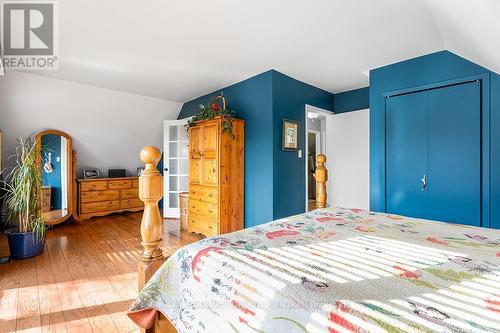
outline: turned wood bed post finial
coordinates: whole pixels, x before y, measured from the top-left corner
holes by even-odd
[[[141,261],[139,264],[139,288],[142,288],[147,281],[161,263],[163,258],[161,249],[159,248],[159,244],[162,239],[163,233],[163,220],[158,207],[158,203],[163,195],[163,177],[157,169],[157,165],[161,158],[161,151],[156,147],[148,146],[143,148],[140,154],[140,158],[145,164],[145,169],[139,178],[139,198],[143,201],[145,206],[141,224],[141,234],[143,250],[141,257]]]
[[[319,154],[316,158],[316,170],[314,176],[316,183],[316,208],[325,208],[326,206],[327,198],[326,183],[328,179],[328,172],[324,165],[327,159],[324,154]]]

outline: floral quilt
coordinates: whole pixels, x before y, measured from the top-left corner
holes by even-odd
[[[259,332],[263,333],[294,332],[500,332],[500,231],[416,219],[356,209],[328,208],[278,220],[230,234],[205,239],[180,249],[169,258],[141,291],[129,310],[128,316],[144,329],[152,324],[154,315],[158,310],[169,319],[179,332]]]

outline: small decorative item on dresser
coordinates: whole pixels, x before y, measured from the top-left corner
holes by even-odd
[[[83,178],[86,179],[93,179],[100,178],[100,171],[99,169],[89,168],[87,169],[83,169]]]
[[[189,200],[189,192],[181,192],[180,194],[179,192],[179,197],[180,217],[180,225],[182,230],[187,230],[188,228],[188,220]]]
[[[283,123],[282,144],[282,150],[291,150],[295,151],[298,150],[299,144],[298,146],[299,130],[299,122],[293,120],[283,119]]]
[[[138,177],[142,175],[143,170],[144,172],[144,167],[138,167],[137,170],[137,175]]]
[[[126,176],[126,170],[124,169],[108,169],[108,178],[121,178]]]

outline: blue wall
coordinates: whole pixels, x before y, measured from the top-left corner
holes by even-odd
[[[61,136],[52,134],[48,134],[42,136],[41,142],[42,148],[45,153],[52,153],[51,162],[53,169],[53,173],[47,173],[43,171],[43,165],[46,161],[46,157],[44,153],[42,153],[42,184],[45,186],[51,186],[51,208],[55,210],[63,208],[62,207],[61,168],[61,162],[57,162],[57,158],[61,156]]]
[[[359,110],[368,109],[369,107],[369,87],[362,88],[335,94],[334,97],[334,110],[336,114],[341,113]]]
[[[298,159],[296,152],[281,151],[281,127],[283,118],[299,120],[301,128],[300,147],[304,152],[305,132],[304,105],[309,104],[339,113],[370,108],[370,203],[372,211],[385,211],[385,150],[384,146],[385,126],[384,114],[385,110],[384,95],[392,92],[451,81],[478,75],[483,81],[483,101],[491,113],[491,141],[491,163],[491,167],[486,179],[491,175],[491,183],[486,192],[491,189],[488,199],[491,213],[491,226],[500,227],[500,173],[496,171],[500,169],[500,77],[480,66],[446,51],[442,51],[370,71],[370,87],[358,89],[334,95],[296,80],[273,70],[261,74],[241,82],[222,89],[231,107],[245,120],[245,226],[248,227],[264,223],[273,219],[301,212],[305,210],[305,175],[303,159]],[[217,91],[185,103],[179,115],[179,119],[193,115],[198,112],[198,104],[205,104],[221,90]],[[486,140],[490,131],[486,128]],[[491,95],[491,109],[489,106]]]
[[[498,96],[498,77],[486,69],[448,51],[439,52],[394,64],[370,71],[370,209],[376,211],[385,211],[385,95],[398,91],[411,90],[417,87],[427,87],[436,86],[454,81],[457,82],[473,78],[482,80],[483,114],[487,116],[483,118],[483,142],[488,143],[490,138],[489,120],[488,115],[492,111],[491,137],[492,147],[491,154],[483,153],[483,176],[485,180],[483,188],[483,215],[486,220],[485,227],[488,223],[490,210],[493,218],[492,224],[498,223],[500,202],[499,190],[500,182],[497,171],[500,164],[499,132],[500,128],[500,120],[498,114],[500,107],[500,102]],[[492,96],[493,106],[490,110],[490,81],[492,90],[496,86],[496,91]],[[489,181],[489,160],[491,156],[491,185]],[[491,187],[491,206],[489,191]],[[495,76],[494,80],[489,80],[491,76]]]
[[[491,164],[490,168],[491,192],[491,227],[500,229],[500,75],[493,73],[491,75],[491,132]]]
[[[240,118],[245,119],[245,227],[249,227],[273,220],[273,91],[272,87],[273,71],[268,71],[246,80],[222,89],[230,108],[235,110]],[[213,96],[220,94],[220,89],[214,92],[185,103],[182,108],[178,118],[180,119],[191,116],[197,113],[199,109],[198,104],[207,104]]]
[[[240,117],[245,120],[245,228],[265,223],[277,218],[303,212],[305,208],[305,165],[304,158],[298,159],[297,152],[283,151],[281,139],[282,122],[284,118],[300,121],[300,136],[299,143],[300,147],[304,152],[305,132],[305,103],[333,111],[333,94],[304,83],[273,70],[271,70],[222,89],[230,108],[234,109]],[[198,105],[208,103],[212,97],[221,92],[218,90],[184,104],[178,118],[180,119],[196,114],[199,109]]]
[[[305,212],[305,160],[306,156],[305,139],[305,128],[306,124],[305,113],[305,105],[307,104],[328,110],[333,111],[334,95],[331,93],[299,81],[276,71],[272,71],[273,75],[273,118],[274,124],[273,128],[274,136],[274,171],[273,175],[274,199],[274,209],[273,218],[276,219]],[[302,151],[303,157],[299,159],[296,151],[282,151],[282,122],[283,118],[299,121],[300,136],[299,141],[299,147]]]

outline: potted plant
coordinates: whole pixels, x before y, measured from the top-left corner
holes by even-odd
[[[42,216],[40,199],[42,190],[40,165],[37,160],[37,145],[30,140],[25,140],[18,138],[18,145],[14,156],[15,162],[13,169],[9,174],[5,183],[6,191],[4,204],[6,206],[8,219],[10,223],[17,226],[5,231],[8,240],[11,258],[18,259],[22,259],[32,257],[40,254],[43,252],[45,241],[45,224]]]
[[[209,104],[205,105],[201,104],[199,106],[199,112],[195,115],[187,122],[186,127],[188,129],[191,127],[196,126],[196,123],[200,121],[213,119],[217,117],[222,117],[222,132],[227,133],[234,138],[233,129],[233,121],[236,116],[236,111],[226,108],[226,101],[221,91],[220,95],[216,96],[211,99]],[[219,100],[222,105],[219,105]]]

